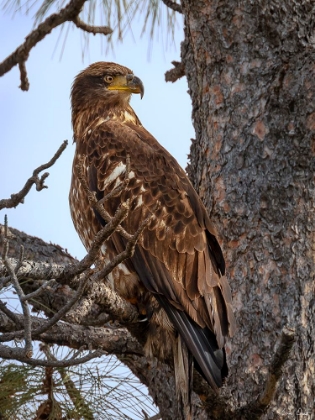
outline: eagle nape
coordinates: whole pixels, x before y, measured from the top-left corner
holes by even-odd
[[[145,350],[148,357],[156,356],[164,361],[174,357],[175,382],[179,409],[179,418],[191,418],[191,373],[194,359],[197,367],[209,384],[217,391],[227,374],[227,366],[224,347],[227,338],[233,335],[235,328],[230,289],[224,274],[225,267],[223,255],[216,237],[216,231],[202,202],[193,188],[186,174],[177,162],[143,126],[130,104],[131,94],[143,96],[144,88],[140,79],[128,68],[111,62],[96,62],[78,74],[74,81],[71,93],[72,119],[75,147],[71,186],[69,195],[71,215],[76,229],[86,249],[89,250],[98,231],[102,228],[103,222],[99,215],[91,209],[87,195],[78,178],[77,163],[82,162],[83,173],[91,190],[100,198],[109,194],[125,182],[126,170],[129,182],[102,205],[112,217],[120,204],[129,200],[130,210],[121,227],[133,235],[150,213],[154,215],[140,237],[133,256],[116,267],[105,279],[121,297],[136,305],[140,313],[148,317],[148,329],[145,339]],[[105,264],[125,249],[127,241],[117,231],[102,245],[100,262]],[[130,169],[126,157],[130,157]]]

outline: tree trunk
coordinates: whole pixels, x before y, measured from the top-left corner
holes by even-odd
[[[212,220],[216,222],[227,263],[227,270],[234,297],[234,306],[238,329],[228,349],[230,375],[223,393],[229,395],[233,406],[238,407],[259,395],[266,379],[267,368],[275,351],[274,347],[283,327],[288,325],[294,328],[296,341],[273,402],[264,419],[314,419],[315,375],[314,337],[315,333],[314,264],[315,236],[314,209],[315,95],[315,50],[314,3],[288,0],[261,1],[230,0],[220,1],[198,0],[182,0],[185,23],[185,40],[182,46],[182,59],[187,77],[193,108],[192,116],[197,138],[192,145],[188,170],[193,184],[209,210]]]
[[[314,347],[315,323],[314,272],[315,229],[313,215],[315,192],[313,177],[315,145],[315,67],[314,62],[315,28],[314,24],[315,8],[312,2],[296,2],[292,0],[255,1],[235,0],[181,0],[185,21],[185,39],[182,45],[182,61],[188,81],[193,108],[192,115],[197,137],[192,146],[188,171],[192,181],[217,225],[227,264],[227,270],[234,297],[234,305],[238,326],[236,335],[226,349],[231,372],[220,397],[216,397],[195,372],[194,387],[206,405],[194,396],[193,419],[229,420],[257,418],[248,412],[232,412],[261,396],[278,339],[285,325],[295,329],[295,344],[271,407],[262,415],[264,419],[287,419],[314,420],[315,376]],[[114,341],[112,332],[103,327],[90,328],[86,323],[79,325],[69,322],[66,327],[73,330],[67,334],[56,324],[54,331],[47,332],[41,338],[49,343],[58,342],[63,331],[62,344],[75,348],[91,345],[117,355],[147,386],[164,420],[178,419],[172,367],[146,358],[128,333],[117,335],[117,346],[114,350],[107,344]],[[25,258],[62,264],[71,263],[73,258],[58,248],[12,230],[11,253],[17,257],[20,242],[25,244]],[[58,311],[69,299],[73,290],[59,285],[46,290],[41,297],[47,309]],[[12,331],[16,327],[2,316],[0,332]],[[24,285],[30,292],[41,284],[35,280]],[[90,307],[101,317],[105,308],[96,304]],[[135,335],[141,344],[141,330]]]

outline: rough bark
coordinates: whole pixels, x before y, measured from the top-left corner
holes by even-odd
[[[315,373],[314,338],[315,334],[314,263],[314,225],[313,214],[315,190],[313,177],[315,120],[314,9],[312,2],[297,2],[293,0],[253,1],[237,0],[182,0],[182,12],[185,18],[185,39],[182,46],[182,62],[168,80],[175,80],[186,72],[193,108],[192,115],[197,137],[192,146],[188,170],[194,185],[217,224],[227,262],[228,274],[233,291],[238,330],[233,340],[227,347],[230,375],[220,397],[215,397],[196,373],[194,387],[203,398],[204,406],[195,396],[193,415],[194,419],[258,419],[260,413],[238,409],[262,395],[270,363],[277,367],[274,357],[276,343],[284,326],[294,327],[296,342],[271,408],[263,413],[263,419],[314,419]],[[164,419],[177,419],[172,366],[146,359],[141,353],[141,328],[128,327],[138,341],[119,326],[114,335],[112,329],[94,327],[91,320],[107,313],[100,303],[87,302],[79,308],[88,312],[90,325],[79,325],[73,316],[72,323],[59,323],[39,337],[47,342],[63,344],[76,348],[89,345],[116,354],[148,388]],[[11,241],[10,255],[17,257],[19,243],[24,243],[26,259],[58,264],[75,263],[72,257],[60,248],[12,230],[16,238]],[[74,292],[65,281],[44,292],[36,309],[46,308],[48,317],[66,304]],[[15,329],[14,323],[1,314],[0,330],[5,333]],[[22,286],[30,293],[42,283],[37,279]],[[275,369],[268,378],[272,380],[280,373]],[[34,324],[43,322],[34,318]],[[117,348],[112,344],[116,338]]]
[[[233,291],[238,330],[228,350],[230,374],[224,394],[229,394],[232,406],[237,407],[248,402],[249,395],[256,396],[261,392],[267,373],[267,367],[274,353],[274,346],[283,327],[288,325],[296,328],[296,342],[270,410],[261,418],[268,419],[314,419],[315,371],[314,229],[314,168],[315,96],[314,3],[289,0],[259,1],[230,1],[182,0],[185,19],[185,40],[182,46],[182,61],[185,67],[193,108],[192,116],[197,138],[192,145],[188,170],[193,183],[217,224],[227,263],[228,274]]]
[[[128,325],[124,328],[119,323],[107,324],[106,316],[108,308],[91,301],[89,306],[90,297],[83,296],[76,307],[62,319],[67,322],[59,323],[33,339],[42,341],[49,344],[64,345],[74,349],[84,349],[101,350],[109,354],[115,354],[119,360],[123,363],[148,387],[149,393],[158,407],[164,420],[172,420],[177,418],[177,402],[175,393],[174,372],[171,359],[169,365],[159,362],[156,358],[148,359],[143,355],[143,339],[146,326],[144,322]],[[9,228],[8,236],[10,240],[9,257],[16,257],[19,253],[20,246],[24,245],[24,258],[41,262],[43,272],[47,274],[47,264],[53,264],[47,277],[51,278],[50,274],[55,275],[60,271],[57,267],[78,262],[65,250],[58,245],[48,244],[39,238],[33,237],[13,228]],[[61,285],[57,282],[48,288],[32,302],[32,309],[36,312],[40,311],[49,318],[66,305],[75,292],[68,284],[73,284],[62,277]],[[22,286],[25,294],[31,293],[39,288],[42,284],[40,273],[41,269],[40,265],[34,270],[30,269],[27,262],[25,270],[22,265]],[[0,309],[0,332],[5,334],[17,330],[15,325]],[[198,397],[194,394],[194,407],[195,417],[201,420],[207,417],[201,406]],[[34,331],[44,324],[44,318],[32,317],[32,326]],[[3,250],[3,242],[4,226],[0,224],[0,255]],[[208,394],[209,388],[202,379],[200,386],[203,394]],[[4,266],[0,262],[0,279],[5,272]],[[23,318],[20,314],[16,316],[23,326]],[[36,279],[32,279],[32,273],[36,273]],[[98,327],[92,326],[96,319]],[[19,360],[26,361],[22,354]],[[10,358],[10,348],[7,353]],[[94,297],[97,302],[97,296]]]

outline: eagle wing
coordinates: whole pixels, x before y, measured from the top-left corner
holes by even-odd
[[[144,286],[153,294],[164,309],[187,345],[207,379],[215,387],[221,385],[221,370],[224,363],[224,355],[220,349],[224,346],[225,336],[233,334],[234,320],[231,304],[231,294],[225,275],[225,267],[223,255],[215,236],[215,230],[200,199],[196,193],[183,170],[172,156],[140,125],[109,120],[90,130],[86,153],[86,168],[90,186],[97,193],[98,199],[110,192],[120,184],[126,176],[126,166],[127,154],[130,158],[129,184],[121,193],[103,204],[112,215],[120,203],[130,199],[130,213],[122,226],[130,233],[134,233],[145,218],[150,214],[154,216],[144,231],[136,247],[134,254],[127,263],[129,269],[136,272]],[[110,240],[118,253],[125,249],[126,240],[116,233]],[[105,222],[96,214],[100,226]]]

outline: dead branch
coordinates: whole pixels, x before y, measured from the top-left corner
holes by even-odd
[[[38,289],[33,292],[28,294],[21,298],[21,301],[29,301],[41,295],[45,290],[49,288],[57,282],[53,279],[43,283]]]
[[[90,296],[93,301],[98,304],[102,306],[105,312],[109,314],[111,319],[116,319],[122,324],[129,324],[135,322],[139,322],[139,314],[135,306],[126,301],[119,296],[114,290],[107,286],[103,283],[94,283],[93,287],[90,292]]]
[[[0,357],[4,359],[14,359],[27,364],[34,366],[39,366],[62,367],[66,367],[73,366],[85,363],[95,358],[100,357],[105,353],[98,350],[94,352],[89,352],[89,354],[80,358],[74,359],[67,359],[59,361],[50,361],[30,358],[25,356],[25,352],[24,349],[16,347],[17,348],[12,348],[4,345],[0,345]]]
[[[5,239],[2,257],[4,263],[8,271],[11,278],[12,283],[18,296],[20,300],[24,316],[24,329],[21,334],[24,335],[25,344],[24,349],[24,356],[28,358],[32,357],[33,351],[32,341],[31,334],[31,319],[29,307],[26,302],[20,299],[24,297],[24,293],[16,276],[16,270],[12,266],[7,256],[8,250],[8,241],[9,240]]]
[[[185,76],[185,69],[183,63],[176,61],[172,61],[172,63],[174,66],[174,68],[169,70],[165,73],[165,81],[174,83],[175,82],[182,77]]]
[[[64,322],[53,325],[50,329],[39,336],[35,336],[32,331],[32,339],[40,340],[48,344],[54,344],[67,346],[76,349],[82,348],[82,344],[87,349],[90,347],[94,349],[99,349],[109,354],[135,354],[143,357],[143,349],[135,338],[133,338],[127,330],[123,328],[112,328],[104,327],[99,328],[76,325]],[[0,332],[7,333],[15,331],[16,327],[15,323],[6,315],[0,311]],[[38,330],[45,325],[47,319],[32,316],[32,323],[34,330]],[[21,324],[23,322],[23,314],[15,314]]]
[[[29,82],[26,68],[25,61],[21,61],[17,64],[19,65],[20,75],[21,84],[19,87],[24,91],[28,91],[29,87]]]
[[[95,261],[102,245],[111,235],[116,230],[127,215],[128,207],[123,203],[121,207],[116,212],[114,216],[96,235],[90,250],[82,260],[74,264],[73,263],[62,265],[42,263],[37,263],[33,261],[23,261],[19,268],[18,278],[23,278],[28,279],[39,280],[43,279],[48,280],[54,279],[59,280],[59,283],[65,283],[72,287],[71,278],[72,278],[82,273],[92,265]],[[10,282],[10,277],[7,272],[5,265],[0,263],[0,289],[5,286]],[[13,266],[17,264],[17,260],[13,258],[9,261]],[[134,240],[134,236],[138,239],[139,235],[136,231],[135,236],[129,234],[131,240]],[[72,284],[76,285],[79,281],[78,279]],[[43,289],[48,286],[44,284]]]
[[[108,196],[103,197],[101,200],[97,200],[96,193],[90,190],[85,177],[84,168],[83,164],[84,156],[83,155],[79,162],[79,163],[76,167],[79,179],[83,188],[87,195],[90,204],[93,209],[95,209],[106,222],[110,222],[112,218],[108,212],[105,209],[103,205],[104,201],[113,196],[113,192],[109,193]],[[133,236],[127,232],[119,225],[116,230],[118,232],[126,239],[129,241],[133,239]],[[129,204],[128,202],[124,204],[129,210]],[[115,189],[115,193],[120,191]]]
[[[21,76],[21,90],[28,90],[29,86],[25,64],[28,58],[31,49],[55,28],[70,20],[75,23],[77,27],[89,32],[93,32],[87,29],[92,29],[87,25],[83,24],[79,19],[77,22],[77,18],[81,11],[86,0],[71,0],[68,4],[57,13],[53,13],[40,24],[25,38],[25,42],[22,44],[0,64],[0,77],[11,70],[15,65],[19,65]],[[110,33],[110,28],[107,28],[107,34]],[[96,32],[106,34],[103,26],[103,32]]]
[[[171,9],[177,12],[182,13],[183,13],[182,8],[182,6],[174,1],[170,0],[162,0],[165,5]]]
[[[0,342],[10,341],[24,336],[27,349],[32,342],[32,337],[39,337],[67,315],[70,310],[79,300],[85,291],[85,299],[91,307],[90,301],[103,307],[111,318],[117,319],[121,322],[139,322],[139,316],[137,310],[129,303],[125,301],[112,290],[104,284],[103,279],[116,267],[126,259],[132,256],[138,239],[153,216],[151,213],[141,224],[133,235],[126,232],[121,228],[121,222],[128,216],[129,203],[123,203],[112,218],[108,214],[107,223],[96,235],[90,250],[84,259],[76,264],[69,264],[58,273],[49,264],[47,276],[43,277],[41,272],[41,278],[47,279],[45,283],[40,285],[38,290],[25,294],[19,283],[18,277],[25,279],[25,268],[23,260],[23,248],[21,248],[19,260],[13,265],[7,255],[9,243],[7,237],[3,241],[3,263],[6,270],[1,281],[0,287],[11,281],[16,289],[23,309],[24,319],[24,329],[4,333],[0,338]],[[56,282],[66,284],[77,290],[67,304],[63,305],[56,314],[37,329],[31,329],[31,319],[28,305],[30,300],[44,292]],[[100,249],[105,240],[109,238],[111,234],[120,228],[124,231],[127,241],[126,249],[97,272],[93,272],[89,267],[95,262],[98,257]],[[90,200],[102,215],[104,209],[103,202],[108,199],[109,195],[102,198],[101,202],[97,201],[95,195],[89,188],[83,175],[83,168],[81,163],[77,168],[81,175],[81,181]],[[127,157],[127,167],[124,186],[128,184],[130,161]],[[18,319],[7,311],[7,315],[14,321]],[[20,349],[16,355],[17,360],[21,360]],[[5,225],[5,234],[9,234],[6,220]],[[43,164],[37,171],[44,169]],[[75,310],[71,318],[76,316]],[[0,348],[4,351],[5,345]],[[54,279],[48,278],[53,275]],[[16,322],[16,329],[19,325]],[[121,191],[117,189],[117,194]],[[34,276],[31,281],[34,282]]]
[[[19,317],[14,313],[7,307],[7,303],[0,301],[0,311],[1,311],[5,314],[15,323],[16,327],[17,328],[22,329],[23,327],[23,323],[21,323]]]
[[[39,179],[39,173],[46,169],[50,168],[54,164],[64,151],[68,144],[66,139],[59,148],[51,160],[47,163],[40,166],[33,171],[33,175],[26,182],[24,186],[20,192],[12,195],[9,199],[4,199],[0,200],[0,210],[4,208],[10,208],[15,207],[21,203],[23,203],[25,197],[29,192],[33,184],[37,185],[35,190],[40,191],[45,188],[49,188],[44,184],[45,179],[49,176],[49,173],[44,173]]]
[[[30,329],[28,331],[29,337],[31,340],[31,335],[38,336],[50,328],[63,318],[64,315],[70,310],[83,294],[86,283],[88,276],[88,272],[81,280],[77,291],[66,305],[61,308],[53,317],[42,326],[38,329],[31,332]],[[16,331],[8,334],[3,334],[0,338],[0,342],[9,341],[13,339],[22,337],[24,333],[24,329],[20,331]],[[28,309],[25,296],[23,291],[22,291],[24,299],[23,303]],[[20,297],[19,294],[20,301],[22,301]],[[19,286],[21,290],[23,289]]]
[[[82,21],[79,17],[80,16],[76,16],[72,21],[78,28],[83,30],[86,32],[91,33],[94,35],[99,34],[108,35],[112,33],[113,31],[112,29],[107,26],[97,26],[89,25]]]

